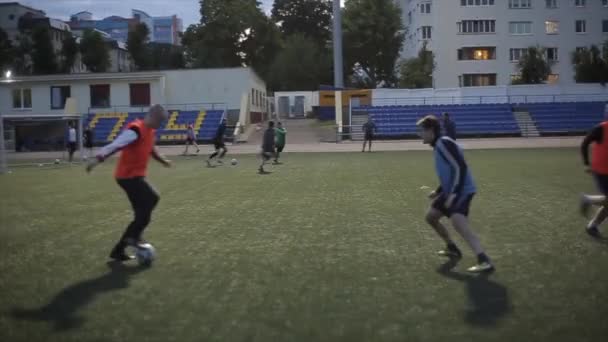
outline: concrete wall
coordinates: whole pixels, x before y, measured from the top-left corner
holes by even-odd
[[[243,93],[247,93],[250,97],[252,88],[263,94],[266,95],[265,83],[247,68],[239,68],[237,69],[206,69],[184,70],[176,70],[164,72],[166,80],[166,85],[165,92],[168,103],[176,104],[189,103],[226,103],[227,108],[232,110],[240,108],[240,100]],[[257,105],[255,106],[251,105],[252,111],[261,111],[263,106]]]
[[[588,101],[608,101],[608,86],[604,87],[598,84],[573,84],[569,85],[529,85],[461,88],[427,89],[376,89],[372,91],[372,105],[413,105],[430,104],[503,103],[557,102]]]

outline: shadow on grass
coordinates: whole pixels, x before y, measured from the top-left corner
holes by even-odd
[[[459,260],[452,259],[439,267],[437,272],[447,278],[457,280],[465,283],[468,300],[468,304],[465,309],[464,318],[466,322],[472,325],[483,326],[492,326],[497,324],[500,319],[512,310],[507,290],[504,286],[489,279],[490,274],[479,274],[477,275],[457,272],[453,270]]]
[[[99,277],[82,281],[67,287],[54,296],[51,302],[39,308],[31,309],[13,308],[10,313],[13,318],[21,320],[40,321],[46,321],[54,325],[55,330],[67,330],[79,327],[84,323],[85,319],[78,315],[78,310],[84,307],[94,300],[96,296],[102,293],[128,288],[129,286],[129,277],[147,269],[147,267],[139,266],[130,267],[118,262],[108,262],[109,272]]]

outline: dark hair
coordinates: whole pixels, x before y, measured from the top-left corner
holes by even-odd
[[[448,112],[444,112],[442,113],[445,117],[449,117],[449,113]]]
[[[421,119],[417,122],[417,126],[419,126],[426,130],[431,128],[438,137],[440,134],[440,123],[438,119],[435,115],[429,114],[431,115],[427,115]]]
[[[270,128],[274,127],[274,121],[269,121],[268,125]]]

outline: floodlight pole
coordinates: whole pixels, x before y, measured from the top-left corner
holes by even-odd
[[[0,113],[0,115],[0,174],[3,174],[7,172],[6,150],[5,145],[4,121],[4,119]]]
[[[341,13],[340,0],[333,0],[333,51],[334,73],[334,86],[340,89],[344,87],[343,70],[343,60],[342,37],[342,26]]]
[[[78,123],[78,133],[77,137],[79,146],[80,156],[81,161],[84,161],[85,157],[84,147],[83,138],[84,138],[83,123],[84,119],[82,118],[85,117],[81,114],[79,114]]]

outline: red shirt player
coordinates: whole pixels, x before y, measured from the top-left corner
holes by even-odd
[[[581,213],[586,216],[591,205],[595,205],[600,207],[595,216],[588,224],[586,228],[587,232],[593,236],[599,236],[598,226],[608,217],[608,203],[607,199],[608,193],[608,121],[604,121],[594,128],[584,139],[581,148],[584,163],[587,168],[587,172],[593,173],[598,189],[602,195],[583,195],[581,199]],[[592,143],[591,163],[589,163],[588,149]]]
[[[132,259],[125,251],[127,246],[139,246],[143,231],[150,222],[151,214],[159,199],[159,195],[145,180],[148,162],[151,156],[165,166],[170,167],[171,163],[159,154],[155,146],[155,138],[156,130],[169,115],[161,105],[153,105],[144,119],[139,119],[127,124],[125,128],[115,140],[101,149],[97,155],[95,160],[87,166],[87,172],[91,171],[94,167],[118,151],[122,151],[114,173],[117,182],[126,193],[134,211],[134,219],[129,225],[116,245],[110,253],[110,258],[121,261]]]

